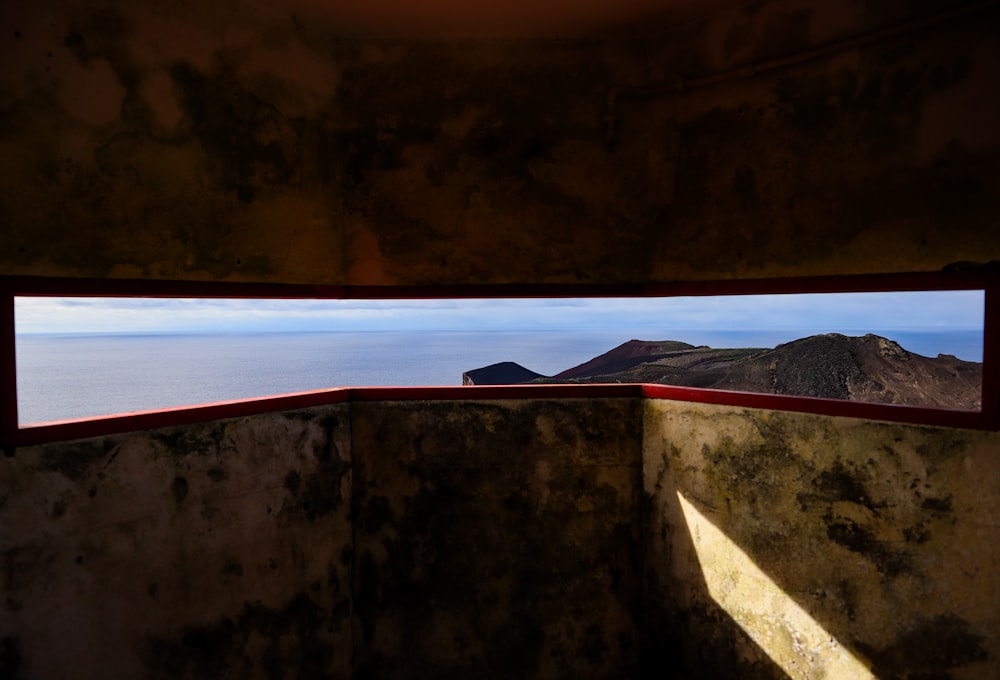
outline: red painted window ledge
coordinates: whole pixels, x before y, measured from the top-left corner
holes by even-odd
[[[603,398],[653,398],[937,426],[997,430],[1000,425],[1000,270],[987,269],[970,271],[911,273],[627,285],[505,285],[360,287],[206,282],[0,276],[0,443],[9,452],[16,447],[274,412],[344,402],[399,400],[465,400]],[[982,411],[962,411],[862,402],[646,384],[529,385],[430,387],[347,387],[54,422],[18,425],[17,412],[14,300],[17,296],[266,298],[297,299],[379,299],[595,297],[653,297],[848,292],[913,291],[918,290],[981,290],[985,292],[982,401]]]

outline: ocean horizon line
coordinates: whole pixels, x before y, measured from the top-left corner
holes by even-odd
[[[343,333],[562,333],[569,334],[583,332],[591,333],[620,332],[620,327],[591,326],[587,327],[561,328],[516,327],[494,328],[392,328],[298,329],[165,329],[143,330],[77,331],[15,331],[15,337],[51,337],[106,336],[127,337],[142,336],[197,335],[213,336],[226,335],[336,334]],[[759,333],[802,333],[802,337],[834,333],[849,335],[880,335],[888,338],[888,334],[950,334],[983,333],[983,329],[974,327],[929,328],[892,328],[870,329],[854,328],[823,330],[777,326],[740,329],[726,328],[678,327],[669,332],[729,334],[740,335]],[[655,328],[632,328],[632,334],[637,331],[654,332]],[[649,336],[648,340],[669,340],[674,338]]]
[[[751,330],[650,329],[633,327],[589,329],[407,331],[308,330],[228,331],[147,331],[61,334],[45,333],[24,334],[16,337],[19,418],[34,422],[309,390],[362,385],[460,385],[464,372],[503,362],[514,362],[542,375],[552,376],[595,358],[633,339],[682,342],[719,349],[735,347],[766,349],[812,335],[808,330],[755,329]],[[936,329],[916,331],[861,331],[856,334],[876,333],[898,343],[909,352],[931,357],[946,353],[965,360],[982,362],[982,331]]]

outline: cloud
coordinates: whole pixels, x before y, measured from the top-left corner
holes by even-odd
[[[325,330],[531,330],[622,329],[623,334],[642,330],[661,335],[675,329],[749,330],[754,329],[800,329],[810,332],[861,332],[884,330],[982,329],[984,299],[982,291],[939,291],[931,292],[683,297],[676,298],[351,300],[263,300],[123,298],[67,298],[21,297],[16,299],[16,326],[19,333],[142,332],[245,332]]]

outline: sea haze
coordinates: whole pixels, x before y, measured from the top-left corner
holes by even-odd
[[[19,422],[28,423],[103,415],[344,386],[390,386],[460,385],[464,371],[510,360],[539,373],[551,375],[585,362],[633,338],[645,340],[676,340],[715,347],[770,347],[812,334],[801,330],[630,332],[623,330],[583,331],[317,332],[226,334],[26,334],[17,336],[17,375]],[[908,351],[929,356],[945,353],[970,361],[982,361],[982,331],[915,332],[871,331],[897,341]],[[870,331],[848,331],[844,334],[861,335]]]

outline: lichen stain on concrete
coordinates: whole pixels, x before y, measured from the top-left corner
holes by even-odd
[[[877,539],[873,531],[849,519],[837,518],[827,515],[825,519],[827,524],[827,536],[834,542],[860,555],[874,564],[882,574],[890,578],[896,577],[912,568],[913,555],[894,547],[891,543]]]
[[[885,500],[877,504],[873,501],[866,488],[866,484],[870,482],[866,473],[853,466],[849,467],[841,460],[836,460],[831,468],[822,471],[813,481],[814,491],[799,493],[797,497],[804,511],[810,505],[817,502],[834,503],[840,501],[858,504],[876,513],[878,508],[887,506]]]
[[[310,429],[303,430],[300,436],[295,442],[295,447],[310,454],[310,465],[307,471],[295,469],[285,475],[283,485],[288,495],[278,516],[281,523],[298,524],[303,518],[311,523],[321,520],[339,512],[346,507],[345,484],[350,485],[352,464],[345,433],[345,420],[340,414],[334,413],[312,418],[305,414],[304,423],[315,426],[322,436],[318,436]]]
[[[285,487],[289,493],[290,501],[284,505],[281,513],[282,521],[290,521],[295,517],[301,516],[311,522],[329,515],[339,510],[344,502],[341,484],[344,476],[350,472],[351,467],[349,463],[336,459],[331,461],[320,461],[315,470],[303,478],[295,471],[289,473],[285,478]]]
[[[921,503],[921,509],[928,510],[942,514],[948,513],[952,511],[952,496],[943,498],[925,497]]]
[[[725,564],[698,562],[673,495],[681,492],[836,640],[873,664],[880,677],[918,677],[920,664],[902,661],[901,644],[940,624],[941,639],[954,641],[955,666],[968,665],[968,677],[980,677],[997,652],[993,640],[995,605],[982,602],[983,593],[993,593],[999,573],[990,537],[996,533],[983,525],[994,521],[1000,488],[981,481],[996,474],[996,434],[824,418],[797,414],[647,402],[644,423],[644,485],[652,509],[647,534],[647,595],[679,636],[700,609],[712,609],[712,600],[699,584],[699,574],[706,568],[725,574]],[[928,650],[927,666],[939,674],[955,672],[944,664],[950,641]],[[750,633],[763,641],[776,634],[766,621],[769,604],[761,602],[759,628]],[[782,662],[820,670],[822,654],[813,661],[791,657]],[[697,656],[704,642],[697,637],[685,653]],[[718,646],[704,647],[706,658],[717,652]],[[749,658],[760,658],[762,651],[749,648]],[[679,603],[680,611],[670,613],[670,602]]]
[[[211,456],[218,455],[222,446],[224,436],[224,425],[216,424],[205,426],[186,428],[171,428],[154,431],[151,435],[152,441],[162,445],[163,449],[170,455],[181,459],[191,456]]]
[[[204,677],[226,677],[263,672],[264,677],[276,679],[290,677],[338,678],[347,676],[337,672],[337,666],[343,667],[344,661],[338,657],[348,651],[336,646],[331,635],[347,625],[349,607],[345,599],[331,606],[317,603],[305,592],[298,594],[282,608],[269,608],[257,603],[246,603],[238,614],[209,625],[187,627],[174,638],[151,636],[146,640],[142,656],[148,678]]]
[[[43,469],[57,471],[72,480],[76,481],[87,475],[92,467],[104,460],[105,466],[112,464],[117,454],[117,445],[113,439],[82,440],[71,446],[46,448],[42,450],[41,462]]]
[[[358,547],[356,610],[361,641],[358,672],[363,677],[417,677],[427,673],[457,676],[486,673],[490,678],[578,674],[603,677],[636,666],[638,649],[634,626],[638,616],[638,449],[627,422],[637,416],[636,403],[539,401],[524,403],[446,403],[357,405],[352,430],[356,442],[378,443],[358,466],[354,489]],[[565,434],[568,446],[545,444],[535,429],[540,421]],[[594,512],[580,512],[580,498],[593,505]],[[541,468],[544,481],[532,478]]]
[[[2,460],[0,487],[3,526],[17,526],[16,532],[0,531],[4,617],[0,615],[0,637],[46,616],[45,633],[19,639],[23,669],[41,677],[56,676],[71,664],[123,678],[146,674],[135,656],[122,652],[122,640],[134,640],[138,630],[168,645],[187,626],[193,642],[217,639],[218,630],[196,630],[212,619],[248,626],[245,655],[230,659],[238,668],[264,672],[271,657],[282,658],[298,632],[295,624],[281,621],[282,614],[313,616],[304,602],[293,601],[297,592],[307,593],[322,610],[323,627],[302,637],[341,651],[331,656],[334,669],[323,677],[347,677],[350,665],[350,627],[342,622],[350,608],[349,568],[341,558],[350,551],[351,533],[346,498],[350,493],[350,457],[346,407],[332,406],[18,449],[16,457]],[[190,663],[212,666],[211,653],[203,646]],[[303,532],[321,532],[324,540],[301,544]],[[322,661],[323,650],[299,650]],[[266,631],[247,623],[256,613]],[[283,483],[298,478],[294,495]],[[69,617],[48,613],[73,610]],[[101,630],[97,640],[86,631]],[[274,644],[261,641],[270,634]],[[169,676],[169,663],[160,676]]]
[[[302,122],[288,119],[272,106],[252,92],[231,73],[203,74],[189,64],[177,63],[171,68],[171,77],[180,97],[180,104],[191,132],[209,154],[218,160],[218,185],[223,191],[232,192],[242,202],[251,203],[265,186],[276,188],[298,181],[301,146]]]
[[[171,485],[172,493],[178,506],[182,504],[189,492],[189,486],[186,478],[177,475],[174,479]]]
[[[886,647],[874,649],[865,644],[858,645],[874,662],[873,671],[878,678],[953,678],[951,672],[988,659],[984,637],[972,630],[968,622],[954,615],[940,615],[929,621],[921,621],[906,631]]]
[[[301,477],[298,472],[293,470],[285,476],[284,483],[285,488],[293,495],[297,493],[301,484]]]

